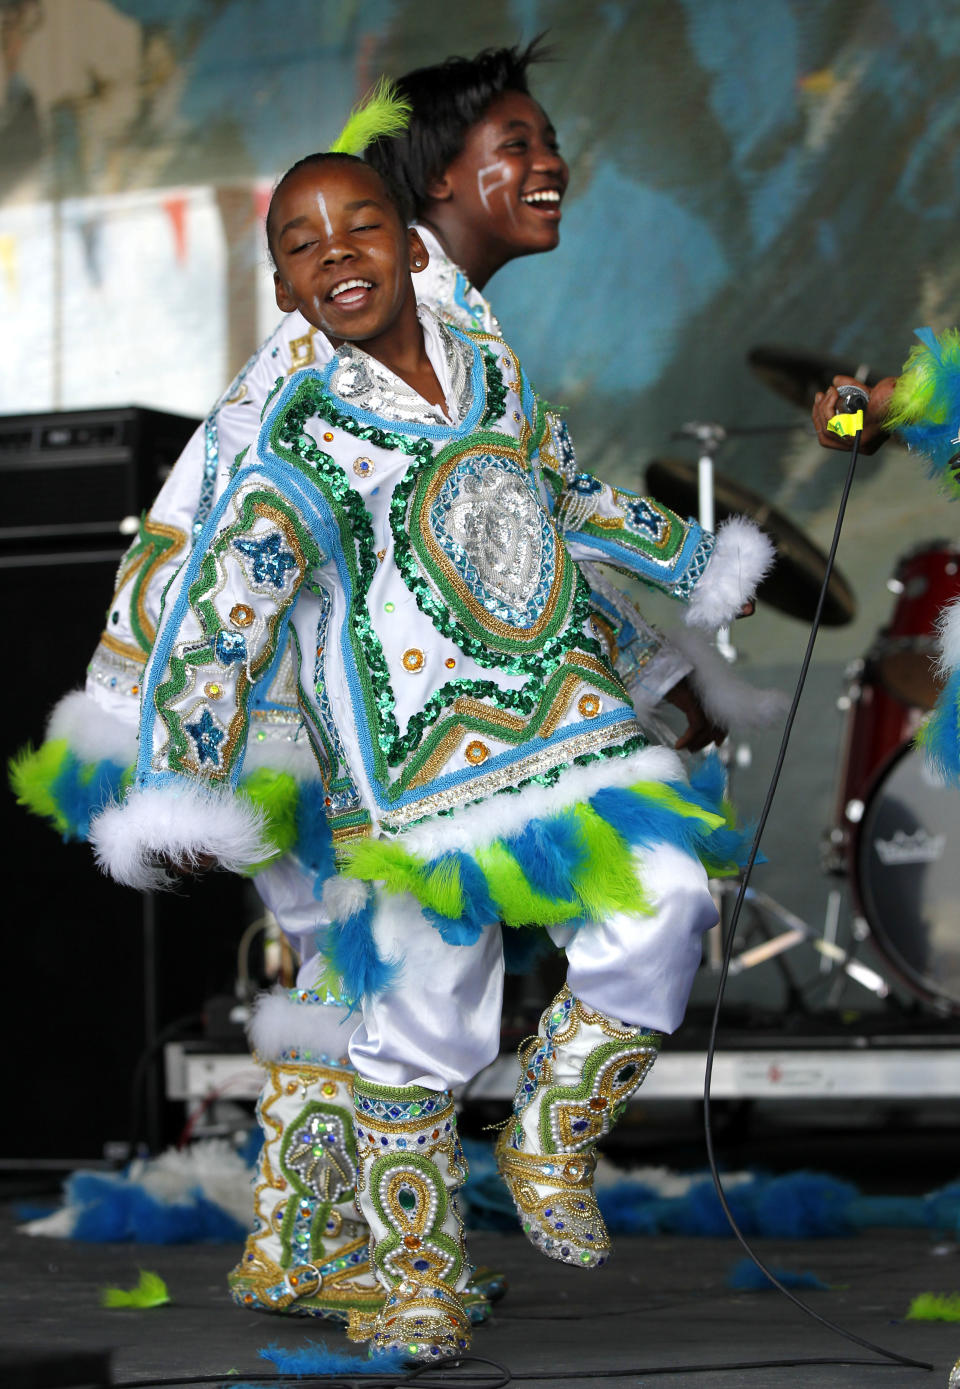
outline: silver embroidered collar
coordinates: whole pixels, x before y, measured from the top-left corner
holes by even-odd
[[[441,412],[422,398],[416,391],[381,363],[354,344],[345,343],[337,350],[336,363],[330,377],[330,385],[335,394],[356,408],[403,423],[435,425],[444,422]],[[472,345],[453,333],[439,319],[434,319],[450,375],[450,401],[454,409],[454,423],[459,424],[466,416],[473,401],[472,372],[474,353]]]

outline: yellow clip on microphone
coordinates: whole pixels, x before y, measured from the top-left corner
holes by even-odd
[[[828,421],[827,430],[841,437],[852,437],[862,431],[864,422],[864,410],[869,402],[868,393],[859,386],[844,385],[837,388],[840,399],[837,413]]]

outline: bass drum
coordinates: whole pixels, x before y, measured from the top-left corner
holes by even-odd
[[[861,910],[869,926],[875,946],[912,991],[944,1013],[960,1013],[960,795],[956,787],[945,785],[925,764],[923,752],[907,743],[888,760],[872,785],[853,843],[853,887]]]

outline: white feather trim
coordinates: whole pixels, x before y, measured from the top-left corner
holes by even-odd
[[[92,821],[90,837],[100,868],[121,883],[146,891],[173,885],[178,878],[158,861],[161,857],[193,867],[205,856],[211,856],[220,868],[236,872],[246,870],[277,852],[265,835],[263,812],[240,795],[190,786],[169,785],[131,791],[123,802],[111,804]]]
[[[789,705],[789,698],[780,690],[755,688],[734,674],[731,666],[719,653],[714,645],[696,632],[679,629],[671,632],[668,639],[686,658],[692,668],[689,678],[704,710],[712,720],[727,729],[745,730],[764,727],[785,716]]]
[[[960,665],[960,598],[956,598],[943,608],[937,619],[939,657],[938,672],[943,678],[948,679]]]
[[[17,1227],[17,1232],[28,1235],[67,1239],[71,1239],[81,1213],[81,1206],[65,1206],[47,1215],[27,1222]]]
[[[339,1059],[346,1068],[349,1064],[346,1058],[347,1045],[360,1020],[359,1013],[348,1015],[348,1004],[300,1003],[290,998],[286,990],[278,989],[258,996],[247,1031],[250,1046],[263,1061],[278,1061],[283,1052],[292,1048]]]
[[[137,735],[139,708],[138,702],[130,701],[129,720],[125,721],[119,713],[105,709],[88,691],[78,690],[65,695],[56,705],[50,715],[45,736],[48,741],[65,740],[76,757],[82,762],[112,761],[124,767],[135,764],[138,750]]]
[[[182,1149],[168,1149],[155,1158],[134,1161],[126,1175],[129,1183],[139,1183],[148,1194],[158,1199],[172,1203],[191,1203],[198,1189],[209,1200],[230,1214],[242,1225],[249,1224],[251,1213],[251,1186],[254,1175],[227,1139],[205,1139]]]
[[[404,847],[414,854],[429,859],[451,850],[474,851],[486,847],[499,837],[516,834],[533,818],[557,813],[609,786],[627,786],[640,781],[669,781],[685,779],[682,763],[672,749],[649,747],[623,758],[611,757],[582,767],[572,766],[552,787],[530,784],[514,795],[498,795],[406,830],[400,838]]]
[[[325,880],[319,905],[329,921],[342,921],[365,906],[368,899],[369,889],[365,883],[335,875]]]
[[[729,519],[717,528],[715,548],[700,579],[695,588],[686,612],[686,623],[715,630],[733,620],[745,603],[754,597],[758,585],[773,565],[775,554],[772,542],[756,525],[744,517],[737,516]]]

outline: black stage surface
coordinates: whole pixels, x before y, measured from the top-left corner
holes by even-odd
[[[790,1242],[758,1241],[763,1256],[772,1266],[814,1273],[832,1289],[803,1294],[820,1313],[896,1353],[933,1362],[933,1374],[895,1364],[779,1364],[747,1369],[747,1363],[825,1358],[862,1359],[871,1355],[809,1319],[776,1292],[734,1293],[724,1283],[741,1254],[735,1240],[621,1237],[611,1264],[592,1274],[543,1259],[518,1236],[478,1233],[470,1241],[474,1259],[505,1268],[511,1280],[511,1292],[474,1336],[474,1353],[510,1370],[512,1381],[475,1362],[443,1372],[443,1382],[479,1386],[513,1383],[529,1385],[662,1385],[668,1388],[770,1389],[927,1386],[946,1389],[950,1368],[960,1354],[960,1325],[903,1321],[912,1297],[923,1291],[949,1292],[960,1286],[960,1255],[953,1249],[937,1254],[927,1232],[891,1229],[844,1240]],[[227,1246],[84,1245],[17,1235],[12,1207],[4,1207],[1,1226],[4,1327],[0,1374],[3,1389],[115,1384],[222,1383],[226,1386],[276,1373],[257,1353],[272,1342],[291,1349],[322,1337],[330,1349],[347,1349],[342,1333],[319,1322],[269,1317],[236,1309],[225,1296],[224,1274],[235,1251]],[[167,1282],[173,1304],[149,1311],[107,1311],[97,1305],[101,1286],[133,1287],[141,1267],[160,1273]],[[16,1377],[9,1367],[16,1352],[71,1355],[77,1372],[72,1378]],[[112,1380],[80,1372],[85,1355],[112,1350]]]

